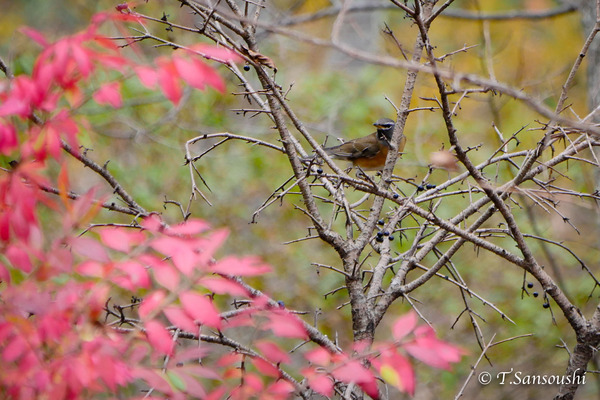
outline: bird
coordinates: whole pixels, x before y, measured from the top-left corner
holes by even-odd
[[[358,167],[365,171],[375,171],[382,170],[386,161],[388,152],[391,146],[391,139],[393,134],[395,123],[391,118],[380,118],[373,124],[378,130],[369,135],[348,141],[339,145],[322,149],[334,159],[350,161],[354,167]],[[399,142],[398,149],[399,154],[403,151],[406,143],[406,137],[402,135]]]

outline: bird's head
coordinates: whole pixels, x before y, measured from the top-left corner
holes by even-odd
[[[384,135],[388,142],[389,141],[390,141],[392,136],[395,125],[395,121],[389,118],[382,118],[378,120],[373,124],[376,128],[377,126],[378,134],[380,135]]]

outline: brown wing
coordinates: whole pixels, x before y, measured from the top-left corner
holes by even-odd
[[[376,156],[381,150],[381,145],[377,139],[375,133],[374,133],[365,137],[352,140],[337,146],[326,148],[323,150],[335,158],[351,161],[356,159],[365,158],[371,158]]]

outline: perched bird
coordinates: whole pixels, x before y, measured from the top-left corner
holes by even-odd
[[[324,148],[323,150],[334,159],[344,160],[353,162],[353,166],[357,166],[366,171],[382,170],[385,164],[395,124],[394,120],[387,118],[381,118],[373,124],[377,129],[377,131],[367,136],[351,140],[340,145],[331,147]],[[398,148],[398,152],[402,152],[406,143],[406,137],[402,135]]]

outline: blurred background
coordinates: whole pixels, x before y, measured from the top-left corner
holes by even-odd
[[[335,253],[317,239],[284,244],[307,236],[309,221],[293,205],[302,206],[300,197],[293,195],[261,212],[254,224],[251,217],[272,192],[293,175],[285,155],[241,142],[230,141],[211,152],[196,164],[211,190],[201,187],[213,206],[197,199],[190,212],[217,227],[227,227],[232,232],[223,253],[257,254],[273,266],[274,273],[251,283],[285,303],[290,309],[308,311],[306,317],[344,345],[350,343],[352,336],[346,291],[340,289],[344,279],[330,271],[312,266],[311,262],[340,266]],[[279,138],[266,117],[231,111],[248,106],[242,97],[230,95],[242,90],[227,69],[216,67],[227,82],[226,94],[188,90],[182,104],[175,109],[159,92],[146,91],[135,79],[125,81],[125,108],[117,111],[90,102],[78,110],[92,122],[80,139],[100,165],[110,159],[109,169],[144,208],[161,212],[170,223],[182,220],[180,208],[163,202],[170,199],[186,207],[191,193],[189,169],[184,164],[184,142],[202,134],[228,132],[277,143]],[[468,245],[452,261],[470,288],[503,311],[515,325],[474,298],[463,299],[457,287],[437,278],[412,293],[412,300],[442,338],[464,348],[470,353],[451,371],[438,371],[417,363],[417,399],[454,398],[481,352],[471,322],[464,311],[466,302],[481,318],[476,320],[489,342],[533,333],[492,348],[477,369],[496,373],[512,369],[528,374],[563,374],[569,357],[563,345],[574,346],[575,340],[558,308],[543,309],[543,291],[537,284],[523,292],[524,272]],[[259,48],[277,64],[277,80],[288,93],[289,104],[316,139],[331,144],[371,133],[375,119],[395,116],[395,111],[385,96],[398,105],[403,88],[405,71],[367,64],[330,49],[262,31]],[[445,66],[461,72],[479,74],[518,87],[554,108],[563,84],[585,38],[578,13],[574,12],[547,19],[533,20],[485,21],[442,18],[432,25],[431,35],[437,56],[475,45],[444,60]],[[17,29],[23,25],[34,27],[51,39],[83,29],[96,12],[113,11],[118,2],[75,0],[5,0],[0,17],[0,54],[17,74],[30,70],[39,48]],[[477,93],[462,101],[454,122],[463,145],[476,148],[470,154],[475,162],[485,161],[502,143],[493,126],[507,138],[524,127],[518,146],[512,141],[508,150],[528,149],[541,139],[537,115],[522,104],[506,96]],[[598,210],[593,200],[561,199],[560,211],[578,230],[574,229],[555,213],[544,211],[524,199],[512,208],[527,233],[552,235],[553,239],[568,246],[593,270],[598,271]],[[380,11],[351,14],[339,32],[343,42],[382,55],[404,57],[395,42],[382,31],[389,26],[409,57],[418,30],[399,11]],[[431,152],[450,147],[440,113],[424,110],[411,113],[407,127],[408,145],[394,173],[419,184],[427,173]],[[532,240],[531,245],[570,298],[589,317],[597,305],[599,292],[579,262],[567,252]],[[463,398],[526,399],[554,396],[558,386],[491,384],[484,387],[472,379]],[[327,0],[282,0],[269,2],[261,19],[265,22],[287,22],[332,6]],[[488,12],[544,10],[559,6],[557,2],[546,0],[455,1],[450,9]],[[194,17],[176,1],[152,0],[135,8],[140,13],[194,27]],[[562,166],[556,183],[587,193],[595,192],[594,168],[579,162]],[[578,74],[568,100],[576,114],[587,115],[586,77],[583,69]],[[432,77],[421,75],[411,107],[431,107],[437,91]],[[333,17],[287,26],[302,33],[325,39],[331,36]],[[148,41],[124,50],[149,63],[156,55],[169,55],[173,50]],[[204,40],[199,36],[147,23],[153,33],[184,45]],[[72,178],[81,191],[99,183],[93,175],[74,164]],[[398,300],[378,331],[382,338],[389,336],[389,323],[412,307]],[[467,197],[443,202],[438,214],[442,217],[453,216],[470,201]],[[579,389],[578,398],[599,398],[598,379],[588,372],[586,384]],[[436,170],[428,181],[435,185],[459,173]],[[508,168],[485,172],[503,183],[515,171]],[[95,222],[131,222],[128,218],[104,212]],[[112,37],[133,34],[105,25],[102,32]],[[397,237],[394,251],[401,253],[411,238]],[[415,191],[411,184],[398,185],[408,195]],[[194,148],[198,152],[212,143],[203,142]],[[246,72],[248,81],[257,82],[253,72]],[[349,194],[351,198],[361,198],[361,193]],[[103,186],[106,197],[112,193]]]

